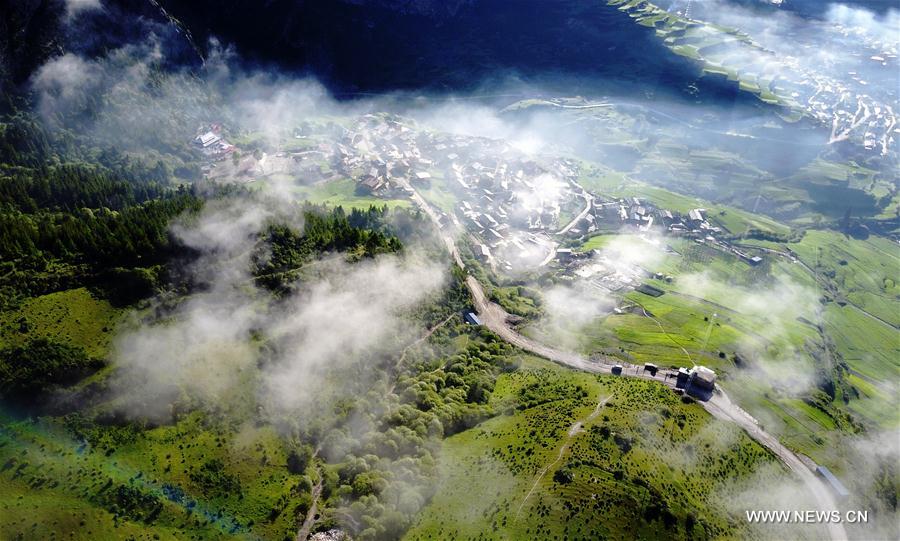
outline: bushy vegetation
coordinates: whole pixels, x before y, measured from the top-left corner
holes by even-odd
[[[13,346],[0,350],[0,400],[23,404],[36,404],[57,387],[73,384],[102,367],[104,363],[100,360],[91,358],[80,348],[38,337],[20,346]]]
[[[12,492],[38,495],[38,499],[11,511],[18,518],[37,511],[53,519],[32,533],[48,536],[74,517],[46,506],[53,500],[78,501],[82,526],[89,536],[114,537],[137,531],[212,537],[239,534],[275,539],[293,537],[315,502],[320,507],[316,530],[339,524],[360,539],[396,539],[434,493],[435,452],[442,437],[471,427],[494,414],[489,402],[497,375],[514,367],[515,351],[490,333],[464,325],[459,315],[469,302],[460,271],[455,271],[450,286],[439,297],[412,309],[408,317],[435,329],[426,347],[416,347],[390,358],[365,358],[350,371],[363,368],[384,378],[356,378],[344,396],[322,402],[330,411],[307,411],[301,424],[259,411],[250,381],[227,405],[178,398],[172,425],[159,426],[137,421],[107,401],[103,374],[85,388],[91,398],[63,417],[49,417],[39,426],[8,415],[3,424],[18,428],[4,434],[0,454],[7,462],[0,480]],[[0,220],[11,226],[2,229],[3,286],[9,294],[2,318],[2,398],[7,407],[21,396],[38,401],[57,389],[80,382],[104,365],[109,334],[118,314],[98,293],[122,305],[143,299],[168,286],[172,294],[191,293],[191,283],[166,284],[173,261],[194,255],[167,232],[174,217],[199,210],[204,201],[191,189],[173,187],[171,173],[162,161],[151,166],[113,154],[74,159],[36,124],[20,117],[7,125],[0,182]],[[308,278],[303,269],[337,253],[351,262],[416,246],[417,250],[439,250],[426,217],[401,207],[333,208],[297,206],[302,230],[273,220],[259,236],[250,271],[260,283],[279,293]],[[19,518],[0,522],[0,537],[22,534]],[[344,453],[327,458],[318,451],[339,441]],[[356,422],[365,416],[369,430],[359,434]],[[259,335],[265,349],[278,347]],[[331,375],[346,380],[347,372]]]
[[[352,208],[349,216],[341,206],[331,209],[308,206],[299,210],[303,217],[303,229],[301,233],[284,224],[272,224],[263,232],[259,248],[254,256],[255,268],[254,273],[262,284],[272,289],[284,289],[297,277],[295,271],[316,256],[329,252],[346,252],[353,258],[370,258],[382,253],[398,252],[402,247],[400,239],[392,233],[391,218],[402,215],[409,216],[408,211],[397,211],[389,213],[388,208],[371,206],[366,210]]]
[[[521,370],[500,376],[491,403],[505,413],[444,441],[440,465],[442,489],[409,532],[407,539],[476,539],[711,538],[746,535],[746,523],[716,502],[730,493],[732,485],[775,463],[767,451],[738,431],[710,418],[697,404],[685,404],[671,391],[655,383],[569,372],[543,361],[529,360]]]

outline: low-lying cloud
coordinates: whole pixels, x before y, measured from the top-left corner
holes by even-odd
[[[222,204],[212,203],[197,220],[173,228],[180,241],[201,254],[186,272],[199,289],[156,322],[133,327],[117,339],[114,356],[118,371],[112,386],[125,410],[136,416],[164,420],[171,414],[170,405],[179,397],[213,402],[226,401],[239,385],[260,381],[260,401],[275,413],[290,413],[316,395],[327,373],[366,359],[378,360],[400,350],[416,325],[403,318],[405,312],[437,291],[445,280],[442,266],[412,255],[385,255],[353,265],[338,255],[316,264],[319,278],[303,284],[287,298],[275,302],[269,293],[255,286],[251,272],[251,256],[263,227],[272,221],[291,222],[290,204],[277,211],[253,198],[241,198]],[[258,378],[250,370],[259,365],[261,340],[273,349]]]
[[[797,342],[797,332],[815,333],[808,325],[818,325],[823,321],[816,291],[787,279],[774,281],[755,289],[751,289],[721,282],[708,273],[698,273],[678,277],[677,286],[682,293],[722,304],[742,318],[749,318],[752,327],[738,324],[742,331],[742,338],[736,346],[737,352],[747,362],[744,366],[755,379],[766,381],[772,386],[798,394],[808,391],[817,383],[816,374],[802,343]],[[731,315],[722,313],[723,321]]]

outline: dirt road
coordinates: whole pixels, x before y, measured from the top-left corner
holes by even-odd
[[[590,360],[575,353],[554,349],[523,336],[510,327],[507,321],[509,315],[498,305],[486,299],[482,286],[474,277],[468,276],[467,283],[474,299],[476,309],[484,325],[508,342],[537,355],[570,367],[595,373],[611,373],[613,364],[623,365],[622,375],[657,381],[674,389],[676,379],[670,371],[659,371],[655,377],[641,367],[609,358]],[[731,401],[722,389],[718,388],[708,401],[697,401],[705,410],[718,419],[737,424],[753,439],[771,451],[802,481],[821,509],[829,511],[839,509],[829,489],[803,462],[797,455],[780,443],[778,439],[764,431],[753,417]],[[827,524],[830,538],[835,541],[848,539],[841,524]]]
[[[304,521],[295,538],[296,541],[306,541],[309,537],[316,520],[316,516],[318,512],[318,501],[322,491],[323,481],[322,471],[317,469],[318,475],[318,480],[312,491],[312,502]]]
[[[585,201],[585,208],[564,227],[557,232],[559,236],[565,234],[575,226],[579,222],[585,218],[590,211],[593,203],[593,196],[584,189],[581,194]]]
[[[506,341],[530,353],[573,368],[594,373],[611,373],[613,364],[623,365],[622,375],[657,381],[672,388],[675,386],[675,379],[669,371],[659,371],[655,377],[641,368],[609,357],[599,357],[595,360],[586,358],[579,354],[547,346],[520,334],[509,323],[509,314],[501,307],[487,298],[483,286],[472,276],[467,276],[466,283],[471,293],[476,310],[483,324]],[[804,484],[822,511],[838,510],[838,506],[828,486],[811,471],[796,454],[781,444],[778,439],[764,431],[752,416],[732,402],[718,386],[709,401],[698,401],[706,411],[718,419],[737,424],[752,438],[775,454]],[[449,251],[459,267],[465,268],[452,235],[441,228],[437,213],[415,190],[409,187],[413,199],[432,219]],[[847,540],[847,535],[842,525],[830,523],[825,526],[832,541]]]

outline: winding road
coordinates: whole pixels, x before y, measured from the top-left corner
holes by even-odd
[[[589,359],[577,353],[554,348],[541,343],[520,334],[509,323],[510,315],[500,306],[488,299],[482,285],[474,276],[468,275],[465,281],[473,299],[474,306],[483,324],[507,342],[533,354],[570,367],[588,372],[610,374],[614,363],[623,366],[622,375],[656,381],[675,389],[675,380],[671,371],[659,371],[655,376],[643,371],[642,367],[604,356]],[[831,511],[839,509],[829,487],[806,466],[799,456],[779,442],[777,438],[765,432],[756,419],[731,401],[718,385],[708,401],[698,401],[707,412],[718,419],[737,424],[753,439],[776,455],[799,479],[814,498],[821,511]],[[432,220],[455,262],[462,269],[466,268],[460,256],[451,232],[441,227],[438,214],[416,190],[404,182],[413,200]],[[829,538],[834,541],[845,541],[848,537],[842,523],[825,523]]]

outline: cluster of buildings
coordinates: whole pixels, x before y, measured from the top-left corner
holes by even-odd
[[[550,265],[576,269],[595,287],[608,293],[636,287],[646,276],[645,270],[559,246],[561,239],[576,239],[601,230],[618,231],[625,228],[686,237],[732,253],[754,265],[762,259],[741,252],[721,240],[722,229],[708,221],[706,209],[693,209],[685,214],[658,207],[637,197],[610,199],[589,193],[579,183],[580,165],[573,159],[553,157],[534,157],[518,151],[506,141],[419,129],[413,120],[383,113],[363,115],[348,125],[334,125],[323,133],[319,127],[304,128],[297,138],[316,137],[317,146],[289,154],[295,172],[305,170],[307,178],[321,179],[324,165],[337,176],[355,179],[357,193],[387,198],[409,197],[416,191],[427,198],[449,192],[458,203],[451,209],[445,206],[438,217],[442,226],[457,225],[465,232],[473,255],[496,272]],[[281,153],[268,161],[278,160]]]
[[[569,216],[574,217],[584,210],[589,195],[576,183],[577,168],[573,161],[566,159],[534,159],[515,151],[506,141],[418,130],[409,120],[388,115],[370,115],[362,117],[344,133],[335,148],[334,168],[356,180],[358,192],[385,197],[407,196],[417,189],[427,194],[436,178],[440,180],[440,189],[451,192],[460,203],[454,212],[441,214],[441,222],[459,224],[469,233],[474,255],[496,269],[510,270],[523,264],[534,265],[545,264],[554,258],[556,245],[551,237]]]
[[[601,224],[617,226],[630,226],[640,231],[648,231],[655,227],[674,236],[688,236],[702,241],[713,240],[722,233],[722,229],[710,223],[707,219],[707,210],[700,208],[691,210],[685,214],[657,207],[651,203],[636,197],[626,197],[613,200],[603,200],[597,197],[593,201],[593,212],[585,217],[587,232],[593,232]],[[578,233],[579,229],[573,229],[573,233]]]
[[[742,80],[741,86],[757,93],[763,101],[800,109],[823,125],[831,127],[831,143],[849,140],[883,156],[896,152],[895,144],[900,132],[892,105],[896,103],[896,72],[898,60],[897,40],[884,39],[876,32],[870,32],[865,25],[822,25],[811,39],[801,36],[793,51],[787,54],[779,54],[764,49],[754,42],[735,38],[731,33],[711,31],[708,27],[691,22],[689,30],[671,28],[669,39],[675,46],[691,38],[699,56],[713,68],[734,68]],[[840,62],[811,63],[807,60],[821,54],[822,42],[841,50]],[[689,6],[673,10],[689,18],[691,1],[680,1],[675,4]],[[756,48],[755,54],[746,54]],[[855,69],[845,72],[847,66]]]
[[[676,389],[680,389],[685,393],[704,400],[708,399],[714,391],[715,387],[716,375],[714,371],[704,366],[695,366],[689,370],[683,367],[679,368],[676,377]]]
[[[566,239],[579,239],[596,232],[629,229],[686,237],[724,251],[729,251],[753,265],[762,259],[739,250],[722,241],[722,229],[708,220],[706,209],[699,208],[683,213],[662,208],[637,197],[609,198],[590,193],[579,184],[580,164],[569,158],[534,156],[519,151],[506,141],[420,129],[411,119],[383,113],[362,115],[350,123],[311,124],[298,127],[293,137],[299,140],[293,147],[271,155],[257,152],[233,162],[222,160],[236,149],[223,138],[221,126],[214,125],[200,129],[194,143],[220,162],[210,165],[209,177],[247,178],[277,174],[300,178],[308,184],[334,177],[354,179],[357,193],[386,198],[407,198],[417,191],[434,205],[436,199],[450,194],[457,204],[437,211],[441,226],[457,226],[465,232],[472,254],[493,270],[508,272],[553,264],[575,272],[601,292],[617,292],[638,286],[647,275],[644,269],[614,261],[602,254],[582,253],[559,245]]]
[[[709,223],[707,210],[701,208],[693,209],[685,214],[657,207],[636,197],[629,197],[607,200],[593,195],[590,212],[586,213],[568,232],[568,236],[577,237],[600,230],[619,231],[631,229],[648,243],[642,250],[672,250],[663,243],[654,241],[648,232],[687,238],[721,251],[731,253],[752,266],[758,265],[764,260],[760,257],[746,252],[732,245],[722,238],[722,228]],[[592,253],[581,253],[561,248],[556,250],[556,260],[559,265],[567,269],[573,277],[581,279],[600,293],[615,293],[637,288],[651,273],[633,262],[607,250],[599,250]],[[671,281],[671,277],[658,273],[652,275],[655,279]]]
[[[193,142],[195,146],[203,151],[207,155],[215,158],[227,155],[235,151],[236,147],[225,140],[222,134],[222,128],[220,124],[215,123],[209,126],[205,126],[200,128]]]

